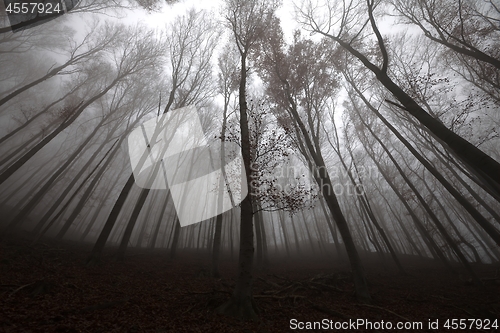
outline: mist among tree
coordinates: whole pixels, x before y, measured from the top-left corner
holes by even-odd
[[[10,331],[239,331],[272,332],[342,328],[342,322],[360,319],[358,331],[402,329],[443,330],[447,329],[496,330],[499,324],[500,196],[500,3],[494,0],[380,0],[222,1],[201,8],[190,1],[81,1],[64,3],[68,10],[57,17],[38,15],[12,25],[13,5],[1,7],[0,46],[0,244],[1,330]],[[186,215],[206,212],[196,223],[185,223]],[[144,150],[134,161],[135,146]],[[197,121],[188,123],[191,110]],[[205,188],[202,179],[212,179]]]

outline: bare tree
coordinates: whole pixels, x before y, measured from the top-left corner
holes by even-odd
[[[376,4],[373,0],[367,0],[365,8],[359,3],[344,1],[342,6],[339,1],[329,2],[324,6],[314,6],[311,1],[307,1],[298,9],[301,22],[311,31],[322,35],[334,41],[358,60],[375,75],[377,79],[401,104],[390,101],[409,113],[445,144],[447,148],[457,154],[462,160],[488,179],[500,185],[500,164],[492,158],[448,128],[438,120],[430,115],[406,92],[392,80],[388,73],[389,57],[385,42],[376,24],[374,12]],[[364,31],[369,23],[376,38],[377,51],[375,55],[382,64],[378,67],[368,55],[368,51],[363,54],[361,40],[366,39],[367,35]],[[363,11],[369,15],[367,20],[362,19]],[[317,12],[323,10],[322,15]],[[337,32],[332,31],[337,27]],[[325,15],[325,6],[327,10]]]
[[[22,93],[39,84],[57,75],[62,75],[72,73],[75,71],[70,68],[91,59],[95,60],[107,49],[113,46],[120,37],[120,31],[124,27],[114,26],[106,23],[104,26],[100,27],[96,33],[96,25],[92,28],[79,44],[74,41],[70,41],[71,48],[67,52],[69,56],[67,60],[62,65],[55,65],[44,75],[16,89],[4,97],[0,99],[0,106]]]
[[[366,302],[371,301],[363,268],[346,219],[342,211],[337,197],[333,190],[333,185],[329,175],[321,147],[323,136],[321,124],[324,120],[326,104],[331,102],[330,98],[338,89],[338,82],[332,65],[334,52],[327,40],[323,40],[317,44],[306,40],[301,40],[299,35],[295,35],[295,42],[285,54],[281,47],[281,43],[278,36],[271,40],[269,46],[272,51],[264,63],[266,67],[265,79],[268,83],[267,91],[282,112],[281,123],[291,135],[296,137],[299,149],[306,158],[313,176],[316,181],[340,232],[345,245],[352,269],[357,296],[359,300]]]
[[[185,16],[181,16],[171,24],[166,42],[169,52],[169,94],[163,113],[167,113],[172,107],[177,108],[194,103],[200,103],[202,106],[213,93],[213,87],[211,87],[211,57],[217,40],[218,32],[214,27],[214,22],[208,19],[206,14],[191,9]],[[131,173],[111,211],[99,237],[87,262],[92,264],[98,260],[119,214],[134,183],[134,177]],[[130,237],[140,212],[147,198],[150,189],[142,189],[141,199],[136,204],[136,214],[128,221],[129,231],[122,240],[123,245],[120,251],[120,256],[124,255],[128,241],[127,237]],[[145,157],[139,162],[140,166],[145,161]],[[200,25],[198,20],[204,23]],[[155,142],[154,137],[150,141]]]
[[[426,37],[456,52],[492,65],[498,70],[500,69],[500,61],[498,51],[500,32],[499,24],[500,18],[498,10],[493,1],[487,1],[471,0],[467,1],[459,0],[455,1],[445,0],[423,1],[392,0],[392,5],[404,23],[416,25],[420,28]]]
[[[277,5],[274,1],[270,2],[260,1],[249,2],[240,0],[226,0],[225,5],[225,18],[229,26],[240,56],[240,69],[238,97],[239,107],[239,120],[241,140],[241,148],[247,185],[250,193],[253,172],[251,165],[252,161],[247,100],[246,100],[248,68],[248,58],[265,36],[266,30],[276,22],[274,15]],[[230,300],[218,308],[218,312],[245,319],[253,319],[257,317],[257,311],[252,294],[252,274],[254,249],[253,240],[254,236],[253,229],[253,199],[251,195],[247,195],[241,203],[240,238],[239,268],[237,282]]]
[[[152,69],[157,63],[163,51],[160,44],[153,40],[151,32],[147,32],[139,27],[136,27],[133,32],[132,29],[121,29],[122,33],[121,43],[114,49],[114,68],[110,66],[112,71],[105,74],[99,83],[95,85],[93,95],[87,99],[82,101],[72,110],[66,115],[64,120],[58,127],[4,171],[0,176],[0,182],[4,182],[61,132],[68,127],[93,103],[97,101],[118,85],[123,84],[137,75],[141,75]],[[28,214],[43,196],[45,192],[59,176],[73,161],[97,132],[101,126],[97,126],[91,134],[87,138],[73,153],[73,158],[71,156],[58,169],[45,184],[42,190],[35,196],[31,200],[14,220],[9,224],[12,228],[18,221]],[[112,115],[110,114],[102,119],[101,125]]]

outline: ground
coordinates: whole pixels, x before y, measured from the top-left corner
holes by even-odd
[[[109,249],[99,266],[85,267],[85,260],[90,250],[90,246],[54,242],[45,240],[33,245],[26,238],[3,238],[0,243],[0,332],[252,332],[305,332],[322,331],[292,329],[302,323],[326,320],[334,328],[323,332],[355,331],[334,329],[335,322],[347,322],[359,319],[370,320],[375,326],[382,321],[395,325],[399,322],[422,322],[424,329],[406,330],[410,332],[449,332],[458,330],[445,329],[444,325],[447,319],[490,319],[492,323],[500,316],[500,265],[473,265],[486,285],[478,288],[470,284],[466,276],[450,273],[433,261],[409,257],[401,259],[409,275],[402,275],[389,263],[381,265],[377,256],[365,258],[364,262],[373,299],[372,304],[360,304],[356,301],[348,265],[328,258],[311,257],[299,260],[272,260],[269,270],[255,272],[254,296],[260,311],[260,322],[243,322],[216,314],[215,309],[229,298],[236,273],[236,261],[225,258],[221,264],[221,280],[209,277],[209,259],[200,253],[179,251],[173,261],[169,262],[167,252],[129,249],[125,262],[118,262],[113,259],[113,249]],[[493,328],[480,330],[468,328],[462,332],[495,332]],[[439,329],[428,329],[429,320],[434,323],[438,320]],[[387,326],[374,330],[358,329],[358,331],[386,332]]]

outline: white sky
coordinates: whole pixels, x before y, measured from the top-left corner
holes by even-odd
[[[200,9],[205,9],[213,12],[215,17],[219,17],[219,14],[223,5],[223,0],[211,0],[207,1],[193,0],[182,0],[173,5],[163,4],[162,10],[159,12],[148,13],[136,10],[130,13],[129,18],[136,22],[142,22],[152,27],[156,27],[163,29],[167,23],[172,21],[176,16],[181,15],[189,9],[193,8]],[[280,18],[285,37],[289,40],[291,40],[294,31],[298,26],[294,19],[293,0],[281,0],[284,2],[277,12],[277,16]]]

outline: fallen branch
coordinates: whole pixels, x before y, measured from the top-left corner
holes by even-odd
[[[231,294],[231,292],[223,290],[210,290],[212,291],[207,291],[199,292],[195,291],[191,292],[187,292],[182,294],[183,296],[188,295],[205,294],[212,294],[218,292],[222,293],[226,293]]]
[[[340,312],[315,304],[311,303],[312,304],[311,307],[312,308],[318,311],[329,315],[335,317],[343,319],[353,319],[353,317],[351,317]]]
[[[196,307],[197,303],[194,304],[186,310],[183,312],[182,311],[182,315],[183,315],[189,312]]]
[[[270,298],[279,299],[292,298],[296,299],[297,298],[306,298],[306,296],[298,295],[287,295],[283,296],[269,295],[255,295],[252,297],[257,298]]]
[[[358,304],[356,305],[363,306],[364,306],[378,309],[383,310],[392,314],[408,322],[409,322],[413,321],[409,319],[394,312],[385,308],[373,305],[365,304]]]
[[[108,302],[87,307],[80,309],[78,312],[82,313],[89,312],[111,308],[112,308],[123,305],[124,304],[129,300],[129,298],[125,298],[125,299]]]
[[[343,290],[335,286],[333,286],[317,282],[311,281],[309,283],[317,285],[331,289],[338,291],[343,292]]]
[[[261,277],[259,277],[259,279],[268,284],[274,287],[278,288],[282,288],[282,286],[278,284],[271,281],[269,281]]]
[[[19,287],[10,293],[9,292],[9,297],[13,296],[14,294],[23,289],[30,286],[34,285],[37,282],[32,282],[34,283],[30,283]]]
[[[470,312],[466,310],[455,305],[452,304],[450,305],[457,309],[461,310],[466,313],[472,318],[475,318],[476,316]]]
[[[292,282],[291,281],[289,278],[283,277],[273,274],[272,276],[273,276],[277,278],[288,282]]]

